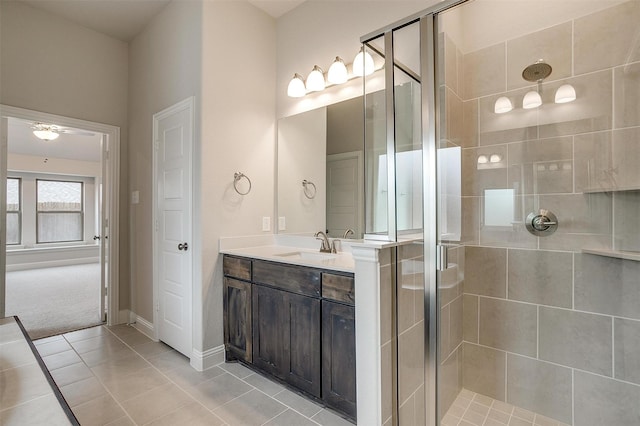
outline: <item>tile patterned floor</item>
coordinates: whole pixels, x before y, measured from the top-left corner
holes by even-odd
[[[335,414],[239,364],[221,364],[203,372],[198,372],[191,368],[187,358],[162,343],[154,342],[132,327],[121,325],[112,327],[100,326],[35,341],[36,347],[82,426],[103,425],[117,426],[134,425],[235,425],[302,426],[309,425],[348,426],[352,424]]]
[[[446,426],[559,426],[569,426],[560,422],[520,408],[465,389],[463,389],[458,396],[442,420],[441,425]]]

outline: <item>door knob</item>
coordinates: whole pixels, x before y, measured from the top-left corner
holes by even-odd
[[[188,246],[187,242],[183,243],[178,244],[178,250],[182,250],[186,251],[188,250]]]
[[[93,237],[93,239],[94,241],[99,240],[100,240],[100,236],[97,236],[97,235]]]

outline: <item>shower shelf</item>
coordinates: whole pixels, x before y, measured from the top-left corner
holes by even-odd
[[[584,189],[583,193],[606,193],[615,192],[636,191],[640,191],[640,187],[621,187],[619,188],[598,188]]]
[[[588,249],[582,249],[582,253],[621,259],[637,261],[640,261],[640,252],[622,251],[610,250]]]

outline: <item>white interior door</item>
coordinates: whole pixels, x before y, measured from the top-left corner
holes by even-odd
[[[102,163],[102,171],[98,188],[99,188],[97,196],[98,204],[96,211],[98,215],[98,223],[97,230],[99,239],[100,251],[100,266],[101,270],[100,295],[100,314],[103,321],[107,320],[106,315],[105,302],[108,290],[107,286],[109,281],[108,273],[109,269],[108,264],[109,260],[108,256],[109,250],[109,202],[108,191],[104,184],[110,181],[109,173],[111,168],[110,164],[108,139],[107,135],[102,134],[102,151],[101,155]]]
[[[327,231],[333,237],[342,237],[346,229],[351,229],[355,232],[356,238],[360,238],[362,230],[361,212],[363,208],[362,195],[362,184],[361,179],[362,173],[362,153],[358,151],[347,153],[328,155],[327,160]]]
[[[192,347],[191,310],[192,272],[192,173],[191,169],[193,136],[192,124],[193,110],[191,100],[176,105],[154,116],[154,133],[156,153],[156,217],[155,262],[154,269],[157,273],[156,300],[156,314],[154,320],[159,340],[163,341],[190,358]]]

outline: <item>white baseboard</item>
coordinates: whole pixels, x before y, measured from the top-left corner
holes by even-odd
[[[224,345],[220,345],[220,346],[201,352],[195,349],[192,350],[192,355],[190,359],[190,365],[198,371],[202,371],[224,362],[225,356]]]
[[[91,257],[93,258],[84,258],[68,259],[48,261],[35,262],[14,264],[6,266],[6,272],[15,271],[29,270],[36,269],[54,267],[66,266],[70,266],[82,264],[99,263],[101,259]]]
[[[131,311],[130,313],[130,317],[129,321],[133,327],[151,339],[157,341],[154,325],[145,319]]]

